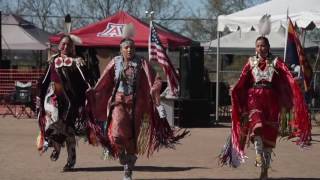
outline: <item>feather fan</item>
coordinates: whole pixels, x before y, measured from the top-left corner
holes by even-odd
[[[271,23],[270,19],[271,15],[266,14],[264,15],[263,15],[259,21],[259,22],[258,26],[260,35],[265,36],[269,34],[270,34],[271,28]]]

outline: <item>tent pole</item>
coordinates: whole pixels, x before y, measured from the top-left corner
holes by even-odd
[[[318,51],[315,63],[314,64],[313,71],[315,72],[314,75],[313,81],[314,81],[313,85],[313,89],[315,92],[317,85],[317,80],[316,82],[317,78],[317,75],[316,70],[320,54],[320,46],[318,46]]]
[[[37,69],[41,69],[42,67],[42,60],[43,54],[43,50],[39,50],[39,55],[40,53],[39,58],[39,63]]]
[[[287,47],[288,35],[288,31],[289,27],[288,29],[289,25],[289,10],[287,7],[287,14],[286,27],[285,42],[284,52],[284,56],[283,57],[285,63],[286,61],[286,57]]]
[[[302,42],[301,40],[302,44],[301,43],[303,49],[304,47],[305,49],[305,43],[306,33],[307,33],[306,29],[302,28],[301,29],[301,34],[302,38],[301,36]]]
[[[1,60],[0,61],[2,61],[4,59],[2,55],[2,23],[0,25],[0,30],[1,38],[0,36],[1,44],[0,46],[1,50]],[[2,22],[2,11],[0,11],[0,21]],[[2,65],[2,64],[1,63],[1,65]]]
[[[220,45],[220,33],[217,27],[217,40],[218,40],[217,44],[217,48],[216,65],[216,99],[215,103],[216,107],[215,116],[215,123],[217,124],[219,121],[219,72],[220,74],[219,69],[219,64],[220,64],[219,60],[220,52],[219,53]]]

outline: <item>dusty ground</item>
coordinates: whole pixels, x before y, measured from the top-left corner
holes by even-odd
[[[40,157],[35,146],[35,139],[38,132],[37,123],[35,119],[18,119],[7,117],[0,117],[0,179],[3,180],[97,180],[117,180],[122,178],[122,168],[117,161],[107,160],[103,160],[101,148],[89,146],[80,139],[77,151],[78,155],[76,167],[74,172],[61,173],[61,170],[66,162],[66,153],[64,148],[59,160],[53,163],[49,159],[50,152],[48,152]],[[146,180],[187,179],[191,180],[202,179],[207,180],[230,179],[257,179],[259,170],[253,166],[254,153],[251,145],[247,153],[249,157],[247,163],[236,169],[225,167],[218,167],[216,158],[222,146],[229,131],[229,127],[218,127],[216,128],[199,128],[191,129],[191,135],[183,140],[176,148],[176,150],[162,150],[158,153],[154,154],[151,158],[142,157],[138,159],[136,169],[134,173],[134,179]],[[269,174],[272,179],[320,179],[320,127],[313,126],[313,147],[309,150],[302,150],[298,148],[290,141],[283,140],[279,141],[273,158],[272,167]]]

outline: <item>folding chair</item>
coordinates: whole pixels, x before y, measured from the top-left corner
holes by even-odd
[[[16,117],[19,118],[26,116],[29,118],[31,118],[32,117],[34,112],[32,111],[33,103],[34,103],[32,100],[32,84],[31,82],[23,83],[19,81],[16,81],[15,83],[14,102],[15,105],[18,106],[18,110],[16,112]]]

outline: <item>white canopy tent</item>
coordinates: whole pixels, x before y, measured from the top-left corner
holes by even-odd
[[[25,20],[21,17],[17,15],[13,14],[1,14],[1,59],[0,66],[1,68],[40,67],[41,69],[43,60],[47,58],[47,48],[48,38],[51,34],[37,27],[33,24]]]
[[[246,32],[236,31],[221,37],[220,40],[220,54],[230,54],[241,55],[254,54],[255,48],[255,41],[259,34],[257,31],[252,31]],[[268,35],[266,37],[270,40],[271,50],[273,54],[282,56],[284,54],[285,44],[286,33],[284,28],[281,28],[281,30],[277,32],[272,32]],[[216,39],[208,42],[202,43],[201,42],[201,46],[204,47],[204,51],[208,54],[216,54],[217,44],[218,46],[218,40]],[[312,51],[318,48],[318,45],[309,39],[305,39],[304,45],[305,51]]]
[[[278,31],[281,26],[286,27],[287,21],[287,12],[293,22],[294,22],[301,28],[307,29],[320,28],[320,4],[319,0],[272,0],[267,2],[229,15],[220,15],[218,18],[218,31],[223,31],[226,27],[231,31],[236,31],[239,29],[244,32],[247,32],[253,29],[257,30],[258,24],[261,17],[265,14],[271,14],[272,31]]]
[[[220,37],[220,33],[226,29],[230,31],[235,31],[239,30],[243,32],[248,32],[254,30],[258,30],[258,24],[260,19],[263,15],[267,14],[272,15],[270,19],[272,24],[271,31],[278,31],[282,27],[287,27],[287,17],[288,15],[291,19],[298,27],[306,29],[320,28],[320,4],[319,0],[272,0],[265,3],[260,4],[229,15],[222,15],[218,16],[217,37],[217,51],[216,49],[217,57],[217,63],[216,69],[217,73],[216,78],[216,82],[219,82],[219,75]],[[219,116],[218,112],[219,106],[219,98],[216,98],[216,122],[218,122]],[[216,83],[216,97],[219,97],[219,83]]]
[[[18,16],[13,15],[9,14],[11,15],[2,15],[1,20],[1,45],[2,49],[7,50],[46,50],[47,48],[46,42],[48,42],[48,37],[50,34],[39,29],[29,22],[24,20]]]
[[[37,39],[32,36],[22,28],[20,26],[6,25],[2,25],[2,31],[3,35],[1,41],[2,45],[2,49],[9,50],[44,50],[47,48],[45,44],[43,44],[37,40]]]

